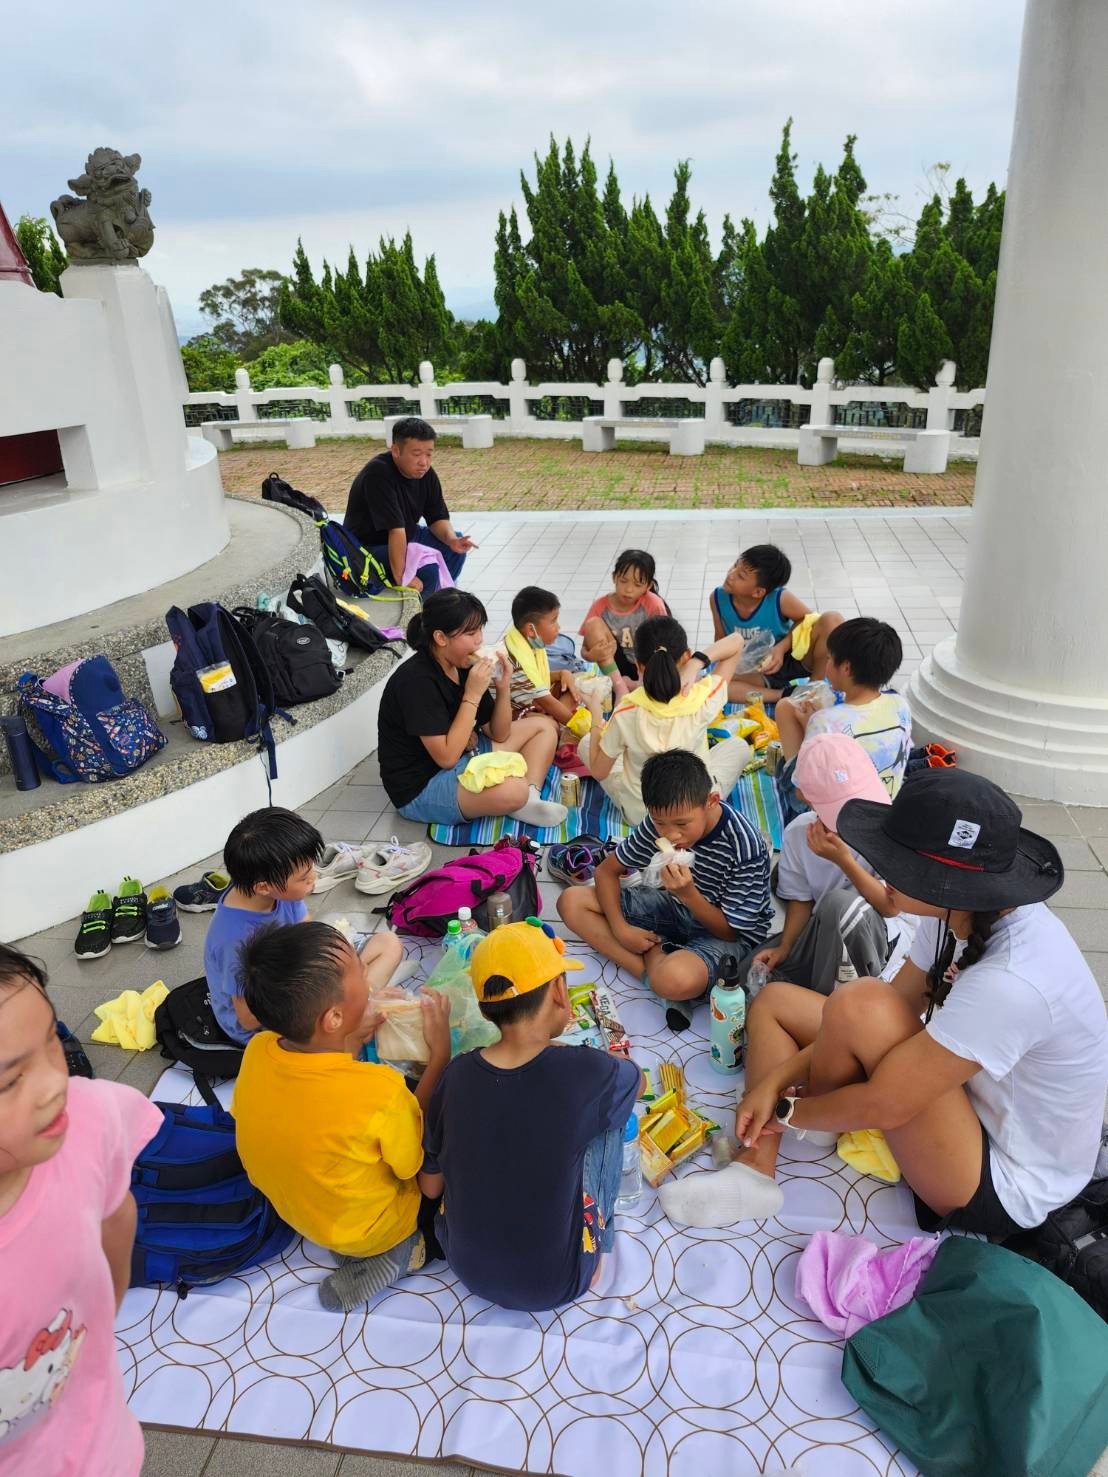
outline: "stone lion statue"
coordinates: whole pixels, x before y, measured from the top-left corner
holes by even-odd
[[[154,227],[147,211],[152,197],[148,190],[139,188],[135,177],[142,160],[139,154],[124,156],[114,149],[103,147],[95,150],[88,156],[84,174],[67,182],[76,195],[63,195],[50,204],[58,232],[72,261],[118,263],[130,261],[145,255],[153,243]]]

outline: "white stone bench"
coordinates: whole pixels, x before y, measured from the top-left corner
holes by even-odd
[[[494,443],[492,414],[458,414],[433,417],[422,417],[434,430],[448,434],[460,433],[463,449],[489,449]],[[394,426],[401,420],[410,418],[406,416],[386,416],[384,420],[386,446],[391,447]]]
[[[627,428],[659,430],[666,434],[652,439],[669,439],[670,455],[702,455],[705,448],[705,421],[700,418],[664,418],[587,416],[582,421],[582,450],[589,452],[604,452],[614,450],[617,429]]]
[[[856,440],[880,440],[906,443],[903,465],[905,472],[925,474],[941,474],[947,470],[951,432],[943,430],[918,430],[888,427],[866,427],[843,425],[809,425],[799,428],[798,465],[815,466],[831,463],[837,455],[839,439]]]
[[[287,446],[292,449],[312,448],[316,445],[315,424],[310,417],[296,417],[285,419],[262,419],[254,421],[224,420],[203,422],[201,428],[202,435],[219,450],[230,450],[234,442],[233,431],[238,430],[279,430],[284,437]]]

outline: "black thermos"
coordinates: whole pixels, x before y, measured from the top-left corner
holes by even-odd
[[[0,729],[3,733],[12,770],[17,788],[21,790],[30,790],[40,786],[40,778],[31,741],[23,718],[19,716],[0,715]]]

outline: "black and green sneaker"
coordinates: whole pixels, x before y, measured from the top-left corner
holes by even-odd
[[[106,892],[98,891],[92,894],[88,907],[83,914],[77,937],[74,944],[74,952],[80,960],[100,958],[107,954],[111,947],[111,932],[113,916],[112,901]]]
[[[126,944],[144,938],[146,932],[147,898],[138,879],[125,877],[120,885],[119,893],[113,901],[110,935],[112,945]]]

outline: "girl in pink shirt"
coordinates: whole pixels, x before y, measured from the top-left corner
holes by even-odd
[[[38,1473],[55,1477],[138,1477],[144,1460],[141,1428],[126,1407],[113,1333],[114,1318],[128,1285],[136,1210],[129,1183],[134,1157],[161,1127],[161,1111],[132,1089],[113,1083],[69,1078],[41,968],[17,950],[0,944],[0,1274],[4,1293],[0,1309],[0,1475]]]
[[[592,603],[580,628],[583,639],[582,654],[586,660],[597,662],[608,676],[619,675],[637,684],[638,678],[634,650],[636,633],[643,621],[652,616],[672,614],[658,590],[654,557],[644,550],[628,549],[618,554],[613,571],[613,590]]]

